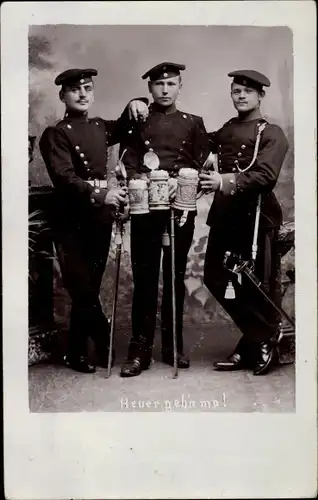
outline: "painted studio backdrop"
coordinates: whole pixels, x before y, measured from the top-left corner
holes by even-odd
[[[262,104],[263,115],[282,127],[288,139],[290,147],[275,191],[282,206],[285,221],[292,221],[294,216],[293,183],[294,161],[293,132],[293,58],[292,33],[288,28],[278,27],[175,26],[97,26],[61,25],[57,26],[31,26],[29,32],[29,135],[35,136],[33,161],[29,165],[29,186],[47,186],[51,184],[38,149],[38,141],[45,128],[63,117],[64,108],[58,97],[58,88],[53,84],[57,74],[69,68],[96,68],[100,74],[95,78],[95,102],[90,111],[90,116],[100,116],[106,119],[117,119],[131,97],[149,96],[146,82],[140,78],[145,71],[162,61],[171,61],[185,64],[187,68],[183,75],[183,86],[178,104],[180,110],[202,116],[208,133],[218,129],[235,114],[230,97],[230,80],[226,73],[238,69],[255,69],[267,75],[272,83]],[[185,328],[209,322],[227,322],[228,318],[205,289],[202,282],[204,257],[208,228],[205,223],[211,199],[206,196],[199,200],[195,236],[189,258],[186,280]],[[129,224],[127,224],[121,270],[117,321],[118,327],[118,342],[122,341],[126,346],[130,331],[130,314],[132,285],[129,250]],[[62,285],[58,264],[54,259],[54,279],[53,302],[54,319],[59,327],[66,328],[69,314],[69,299]],[[110,316],[112,297],[111,293],[114,273],[114,248],[111,249],[101,291],[101,300],[106,311]],[[114,146],[110,152],[109,168],[113,167],[116,160],[118,147]],[[293,296],[288,296],[288,309],[292,307]],[[285,271],[289,264],[287,255],[284,260]]]

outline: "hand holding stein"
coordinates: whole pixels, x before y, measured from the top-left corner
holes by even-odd
[[[114,206],[117,210],[118,208],[119,210],[120,204],[127,205],[127,188],[125,187],[116,188],[118,187],[109,190],[105,198],[105,204]]]
[[[217,191],[221,186],[221,176],[218,172],[212,171],[208,173],[201,173],[199,174],[200,184],[200,188],[206,193]]]

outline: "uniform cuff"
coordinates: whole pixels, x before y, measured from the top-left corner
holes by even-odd
[[[96,187],[97,188],[93,188],[93,190],[91,193],[90,197],[90,201],[93,206],[99,207],[104,205],[105,203],[105,199],[108,191],[107,189],[103,189]]]
[[[221,184],[220,189],[222,193],[226,196],[235,194],[237,190],[236,178],[235,174],[229,173],[227,174],[221,174]]]

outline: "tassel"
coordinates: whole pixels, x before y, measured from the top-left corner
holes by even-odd
[[[181,227],[186,223],[188,215],[188,210],[184,210],[186,211],[183,211],[179,224],[179,227]]]
[[[235,291],[233,285],[231,281],[229,281],[226,289],[224,298],[227,299],[235,299]]]
[[[166,247],[170,246],[170,238],[168,233],[166,229],[165,231],[162,235],[162,246]]]

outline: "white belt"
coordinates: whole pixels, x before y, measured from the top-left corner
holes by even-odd
[[[94,187],[104,189],[108,188],[107,187],[107,180],[103,180],[96,179],[92,180],[86,180],[84,181]]]

